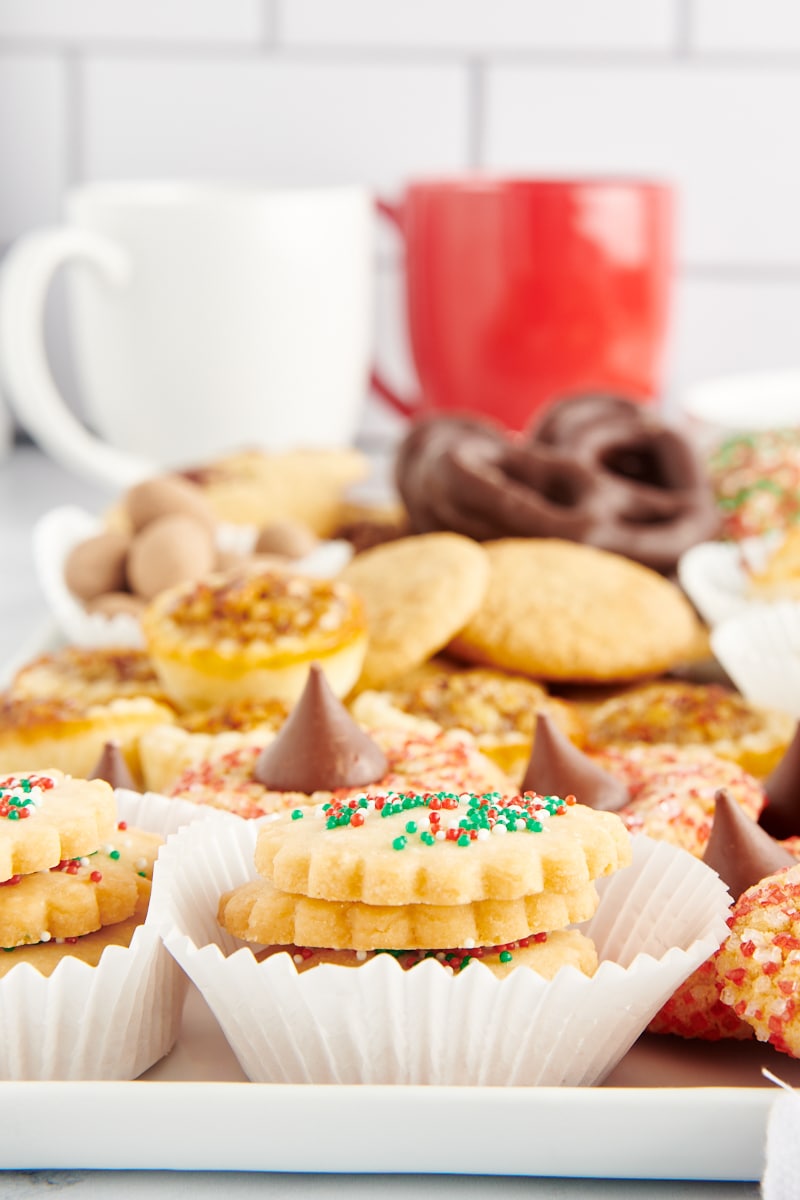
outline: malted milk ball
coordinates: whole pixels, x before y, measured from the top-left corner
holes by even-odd
[[[204,523],[189,515],[178,513],[160,517],[150,522],[132,540],[127,563],[128,586],[138,595],[150,600],[163,590],[178,583],[199,578],[212,570],[215,562],[215,548],[212,534]]]
[[[114,531],[104,531],[77,544],[67,555],[64,566],[64,580],[69,591],[85,602],[103,593],[121,591],[126,589],[126,560],[131,540],[127,534]]]
[[[194,517],[213,531],[216,524],[216,518],[201,489],[195,484],[178,476],[161,476],[146,480],[134,486],[125,494],[124,505],[135,533],[139,531],[158,518],[170,514],[183,514]]]
[[[318,544],[318,539],[309,527],[301,523],[287,519],[278,519],[263,527],[259,532],[254,550],[254,554],[268,554],[281,555],[291,559],[299,559],[312,552]]]

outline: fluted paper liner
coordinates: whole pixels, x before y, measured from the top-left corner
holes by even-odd
[[[168,840],[156,867],[152,909],[168,948],[204,996],[249,1079],[254,1081],[322,1084],[557,1085],[597,1084],[619,1061],[673,991],[724,940],[730,896],[717,874],[682,850],[640,835],[633,839],[633,864],[600,883],[601,901],[595,917],[581,928],[595,940],[602,963],[592,979],[567,966],[550,982],[523,966],[500,980],[477,960],[455,977],[433,958],[405,972],[391,955],[379,955],[356,969],[326,963],[299,975],[289,954],[278,954],[259,963],[250,949],[218,927],[216,917],[219,895],[252,878],[256,828],[250,823],[216,813],[213,819],[190,826]]]
[[[800,720],[800,601],[783,600],[751,606],[748,610],[721,623],[711,634],[711,643],[715,656],[743,695],[752,703],[782,710]]]
[[[49,977],[23,962],[0,979],[0,1077],[4,1080],[133,1080],[170,1050],[177,1038],[187,981],[174,959],[166,951],[149,911],[145,922],[135,930],[129,947],[108,946],[95,968],[67,954]],[[121,789],[116,792],[118,819],[166,837],[186,822],[204,819],[209,809],[151,794],[144,795]]]

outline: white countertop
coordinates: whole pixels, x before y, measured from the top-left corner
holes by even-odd
[[[579,1197],[654,1200],[679,1195],[690,1200],[717,1200],[760,1196],[757,1183],[649,1181],[519,1178],[499,1176],[325,1175],[210,1172],[37,1170],[0,1172],[0,1196],[7,1200],[34,1195],[44,1189],[65,1189],[77,1200],[133,1200],[138,1196],[191,1197],[199,1199],[221,1189],[225,1196],[263,1195],[266,1188],[273,1197],[347,1196],[349,1200],[380,1194],[395,1200],[409,1200],[420,1193],[471,1200],[498,1197],[509,1200],[516,1196],[545,1200],[571,1200]],[[100,513],[113,497],[67,474],[30,446],[21,445],[0,461],[0,547],[5,567],[0,612],[0,664],[34,650],[49,617],[35,577],[30,548],[30,534],[36,518],[57,504],[74,503]],[[413,1166],[413,1141],[430,1133],[427,1129],[409,1129],[409,1166]],[[13,1137],[13,1114],[6,1114],[5,1128]],[[465,1137],[473,1137],[477,1131],[465,1130]],[[130,1129],[131,1139],[136,1140],[136,1129]],[[493,1169],[490,1155],[486,1171]]]

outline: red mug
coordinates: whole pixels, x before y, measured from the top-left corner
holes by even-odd
[[[612,392],[648,403],[658,395],[672,280],[674,197],[668,184],[619,178],[572,180],[479,178],[411,183],[396,206],[380,200],[378,208],[398,225],[405,243],[406,305],[412,355],[421,388],[418,400],[400,398],[375,370],[372,387],[394,408],[408,416],[457,411],[485,414],[513,430],[524,430],[550,402],[563,396],[588,391]]]

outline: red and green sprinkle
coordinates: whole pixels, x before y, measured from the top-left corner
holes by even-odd
[[[385,818],[415,811],[416,816],[405,823],[404,833],[393,838],[392,847],[399,851],[411,844],[433,845],[438,841],[451,841],[463,848],[494,835],[523,832],[541,833],[548,818],[563,814],[575,801],[575,797],[544,796],[532,791],[510,796],[495,792],[477,794],[440,791],[420,793],[389,792],[384,794],[365,794],[354,799],[333,800],[321,806],[327,830],[345,827],[361,827],[370,816]]]
[[[55,782],[48,776],[31,775],[29,776],[8,776],[0,781],[0,818],[15,821],[28,818],[42,800],[40,793],[51,789]]]

